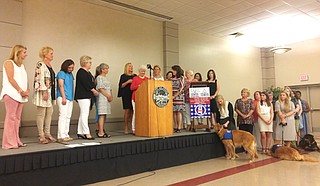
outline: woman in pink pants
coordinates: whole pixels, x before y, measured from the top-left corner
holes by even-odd
[[[3,85],[2,90],[0,96],[0,100],[4,101],[6,111],[6,115],[4,123],[3,137],[2,142],[2,149],[14,149],[20,147],[24,147],[27,145],[22,143],[19,137],[19,130],[21,118],[22,108],[23,110],[23,104],[28,101],[29,90],[28,86],[27,73],[23,64],[23,61],[27,56],[26,52],[27,48],[21,45],[15,45],[11,50],[10,54],[9,59],[4,62],[3,69]]]

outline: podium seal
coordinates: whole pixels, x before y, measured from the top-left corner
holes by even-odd
[[[153,93],[153,100],[155,104],[159,107],[165,107],[168,103],[170,99],[169,93],[167,89],[165,87],[161,86],[157,87],[156,87]]]

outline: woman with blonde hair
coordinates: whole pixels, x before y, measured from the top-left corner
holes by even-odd
[[[161,74],[161,69],[159,65],[155,65],[153,68],[153,75],[152,79],[157,80],[164,80],[164,78]]]
[[[191,127],[193,123],[193,119],[191,119],[190,110],[190,100],[189,89],[191,85],[191,83],[196,81],[198,80],[193,79],[193,71],[191,70],[187,70],[185,73],[184,87],[183,89],[185,100],[185,111],[182,112],[183,122],[183,127],[187,129],[188,130],[192,130]],[[188,126],[185,126],[186,125]]]
[[[47,46],[41,48],[39,52],[39,56],[41,59],[41,61],[37,62],[35,70],[34,85],[34,97],[33,102],[37,107],[37,121],[38,135],[39,135],[38,139],[40,144],[46,144],[49,142],[55,142],[57,139],[53,138],[50,132],[51,123],[53,111],[53,104],[55,104],[56,97],[55,92],[55,73],[52,67],[51,63],[53,59],[53,49]]]
[[[132,92],[133,92],[130,88],[132,81],[132,79],[137,75],[133,73],[133,66],[131,63],[127,63],[124,68],[124,72],[120,77],[119,83],[118,86],[118,93],[117,97],[121,97],[122,99],[122,104],[124,112],[124,133],[127,134],[128,134],[129,129],[128,124],[131,128],[132,124],[133,111],[132,100]]]
[[[4,101],[6,112],[3,131],[2,146],[3,149],[15,149],[21,147],[25,147],[27,144],[22,143],[19,136],[19,130],[21,119],[21,115],[24,103],[28,102],[29,90],[28,84],[27,73],[23,64],[24,59],[27,57],[27,48],[21,45],[15,45],[11,50],[10,54],[9,59],[4,62],[3,69],[3,85],[2,90],[0,96],[0,100]]]
[[[225,101],[224,97],[221,95],[217,95],[216,98],[217,106],[217,110],[216,119],[217,123],[221,124],[225,128],[229,130],[236,130],[234,116],[234,112],[232,104],[228,101]]]
[[[281,140],[283,139],[286,146],[290,146],[291,141],[296,141],[297,137],[296,134],[294,117],[295,111],[295,107],[294,103],[290,101],[289,96],[286,92],[287,91],[282,91],[279,96],[279,100],[275,102],[275,112],[277,113],[276,118],[275,135],[274,144],[280,144]]]
[[[252,135],[253,131],[253,127],[254,121],[253,115],[254,109],[254,104],[252,99],[250,97],[249,99],[250,93],[249,89],[245,88],[244,87],[241,91],[241,98],[237,99],[235,103],[235,110],[238,115],[237,120],[237,124],[240,130],[243,130],[251,133]]]
[[[94,78],[90,72],[89,70],[91,69],[92,63],[92,58],[89,56],[85,55],[80,58],[80,64],[81,68],[78,71],[76,75],[75,99],[78,103],[80,108],[80,113],[78,123],[77,135],[79,139],[80,138],[88,140],[92,140],[95,139],[91,136],[90,131],[90,129],[88,125],[88,120],[90,109],[92,108],[93,104],[95,101],[95,96],[98,96],[98,92],[95,88],[96,86],[94,82]]]

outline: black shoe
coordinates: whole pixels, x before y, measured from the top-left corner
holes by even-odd
[[[100,137],[98,133],[97,132],[97,137],[100,138],[110,138],[111,136],[112,135],[108,135],[107,133],[105,133],[101,136]]]
[[[89,140],[95,140],[95,138],[93,137],[89,138],[87,137],[84,139]]]
[[[86,139],[86,136],[85,135],[77,134],[78,139],[82,138],[80,139]]]
[[[78,140],[79,138],[89,140],[93,140],[96,138],[93,137],[89,138],[84,134],[85,135],[77,134]]]

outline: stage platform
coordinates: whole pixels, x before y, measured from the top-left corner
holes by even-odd
[[[6,150],[0,149],[0,185],[82,185],[116,178],[170,167],[209,159],[222,156],[224,155],[224,148],[216,133],[200,131],[194,132],[186,132],[176,133],[172,136],[168,137],[156,137],[152,138],[144,137],[138,137],[130,134],[126,135],[119,131],[110,132],[112,138],[98,138],[91,140],[76,139],[67,143],[51,143],[44,145],[37,143],[36,138],[22,138],[22,141],[29,146],[16,149]],[[75,147],[67,146],[65,145],[70,145]]]

